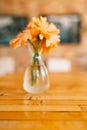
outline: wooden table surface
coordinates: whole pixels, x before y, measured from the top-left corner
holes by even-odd
[[[54,73],[49,74],[51,87],[44,93],[40,94],[32,94],[26,93],[23,89],[22,82],[23,84],[23,72],[16,72],[16,73],[0,77],[0,130],[87,130],[87,72],[80,72],[60,73]]]

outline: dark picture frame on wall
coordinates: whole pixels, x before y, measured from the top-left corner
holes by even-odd
[[[54,14],[50,14],[48,15],[44,15],[42,16],[46,16],[48,21],[48,22],[52,23],[51,22],[55,24],[57,28],[58,27],[60,29],[61,43],[62,44],[67,44],[78,43],[76,44],[80,43],[81,39],[81,16],[78,14],[60,14],[52,15]]]
[[[0,44],[8,45],[11,39],[12,39],[20,32],[25,28],[29,20],[30,19],[26,16],[15,16],[5,15],[1,15],[0,18]]]

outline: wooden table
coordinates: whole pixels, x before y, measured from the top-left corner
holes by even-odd
[[[29,94],[24,91],[22,86],[23,78],[23,73],[21,72],[16,72],[15,74],[5,75],[7,76],[0,77],[0,130],[87,130],[87,72],[77,72],[63,73],[59,73],[49,74],[51,85],[50,89],[45,92],[46,93],[40,94]]]

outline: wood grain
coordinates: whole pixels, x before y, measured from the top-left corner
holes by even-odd
[[[4,122],[0,121],[0,128],[3,130],[87,130],[87,123],[82,121],[51,121],[53,122],[48,121],[44,121],[38,120],[40,121],[2,121]]]
[[[35,112],[31,111],[32,112],[26,111],[19,111],[21,112],[17,111],[0,111],[0,119],[4,121],[5,120],[42,120],[46,121],[48,120],[53,121],[55,120],[60,121],[64,120],[65,121],[87,121],[87,112],[65,112],[63,111],[64,112],[60,111],[56,112],[54,111],[50,112],[52,111],[49,112],[45,111],[33,111]]]

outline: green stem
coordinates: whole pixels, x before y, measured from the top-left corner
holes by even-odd
[[[29,40],[27,41],[30,43],[34,50],[34,54],[33,59],[31,71],[32,79],[32,86],[33,84],[34,86],[37,81],[38,76],[37,78],[37,76],[36,69],[38,69],[39,70],[39,74],[40,73],[39,59],[38,60],[39,52],[39,46],[41,42],[40,43],[40,39],[36,45],[35,47],[34,44]],[[38,68],[36,68],[36,67],[37,67]]]
[[[28,39],[29,44],[30,43],[34,50],[35,50],[35,47],[33,43]]]

